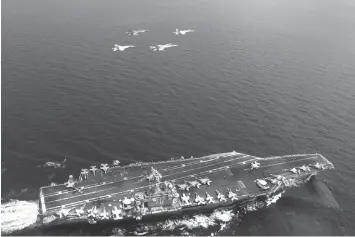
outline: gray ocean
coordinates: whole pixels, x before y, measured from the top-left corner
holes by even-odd
[[[334,164],[335,170],[322,173],[319,178],[325,181],[339,206],[317,205],[317,199],[288,194],[269,207],[241,215],[235,215],[222,229],[212,223],[187,226],[187,222],[199,219],[193,216],[167,220],[153,220],[136,230],[137,226],[79,226],[51,229],[33,228],[16,233],[22,235],[132,235],[143,232],[153,235],[281,235],[355,235],[355,56],[355,2],[351,0],[196,0],[192,1],[84,0],[3,0],[2,4],[1,149],[1,178],[2,222],[4,205],[16,201],[11,210],[19,210],[38,199],[38,188],[52,182],[61,183],[66,181],[69,174],[78,175],[81,168],[118,159],[124,164],[140,161],[160,161],[182,156],[199,156],[223,152],[235,151],[262,157],[300,153],[321,153]],[[179,45],[162,52],[154,52],[148,48],[153,43],[160,44],[173,43]],[[67,161],[65,168],[44,167],[45,162],[61,162],[65,157]],[[134,44],[135,48],[113,52],[114,44]],[[176,28],[196,30],[190,34],[176,36],[172,33]],[[149,29],[136,37],[124,34],[130,29]],[[11,217],[16,220],[19,213]]]

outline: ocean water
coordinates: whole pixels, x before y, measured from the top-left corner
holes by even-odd
[[[35,227],[21,234],[46,235],[112,235],[133,234],[135,230],[155,235],[169,234],[206,235],[212,234],[227,235],[355,235],[355,122],[355,3],[351,0],[298,0],[226,0],[218,1],[202,0],[188,1],[88,0],[32,1],[4,0],[2,4],[2,112],[1,186],[2,208],[2,223],[12,223],[14,215],[5,215],[20,210],[21,205],[27,205],[31,211],[38,194],[38,188],[51,182],[65,182],[69,174],[77,175],[81,168],[118,159],[124,164],[139,161],[155,161],[166,160],[173,156],[199,156],[233,150],[262,157],[298,153],[321,153],[335,165],[335,170],[321,174],[339,205],[335,208],[317,204],[314,198],[307,199],[289,194],[267,208],[244,214],[238,213],[230,214],[226,222],[212,216],[189,216],[176,219],[157,220],[136,230],[119,227],[82,227],[45,231]],[[171,43],[180,45],[162,52],[151,51],[148,46],[154,43],[162,44]],[[113,44],[132,44],[136,46],[123,52],[112,52]],[[61,162],[65,157],[67,161],[65,168],[44,167],[45,162]],[[151,30],[138,36],[125,35],[126,30],[141,28]],[[196,30],[186,35],[176,36],[171,33],[177,28]],[[31,220],[27,211],[23,216],[28,224]],[[195,222],[193,227],[184,225]]]

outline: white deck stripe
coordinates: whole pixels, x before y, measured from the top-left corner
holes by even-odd
[[[131,178],[124,180],[125,179],[115,181],[105,182],[105,185],[129,180],[137,178],[143,177],[145,176],[141,175],[139,176],[131,177]],[[49,195],[45,195],[45,197],[49,197],[59,195],[68,193],[75,192],[75,190],[71,191],[62,192],[61,193],[57,192]],[[170,168],[160,169],[162,171],[169,171],[175,169],[182,168],[181,164],[180,166],[175,166]],[[81,189],[82,190],[99,186],[101,186],[104,184],[97,184],[93,185],[89,185],[83,187],[85,188]],[[221,156],[217,156],[219,157],[209,158],[207,159],[206,163],[221,158]],[[185,168],[192,165],[193,165],[202,163],[200,161],[198,162],[188,163],[188,164],[183,167]],[[226,158],[229,155],[225,155]],[[48,186],[46,187],[50,187],[52,186]],[[63,186],[65,185],[60,185]]]
[[[137,162],[139,163],[135,166],[134,163],[132,166],[132,164],[124,166],[125,167],[129,167],[145,166],[149,165],[149,166],[157,164],[168,163],[178,162],[182,160],[188,161],[191,160],[196,160],[209,158],[213,158],[217,156],[221,156],[238,155],[246,155],[246,154],[234,152],[227,152],[223,153],[219,153],[208,155],[207,156],[188,158],[190,157],[183,159],[178,158],[175,160],[171,160],[152,162]]]
[[[190,169],[188,170],[182,171],[178,173],[171,174],[163,176],[164,177],[165,177],[182,173],[195,170],[195,169],[200,168],[204,168],[210,166],[217,165],[215,164],[220,164],[235,160],[240,159],[245,157],[249,157],[248,156],[247,154],[246,156],[238,157],[228,160],[204,166],[200,166],[194,169]],[[97,193],[109,190],[113,187],[109,187],[111,188],[108,188],[100,190],[96,190],[92,192],[87,193],[65,198],[55,200],[47,202],[47,203],[51,203],[55,202],[69,199],[77,197],[79,197],[95,193]],[[122,180],[120,181],[116,181],[119,182],[125,181],[127,180]],[[107,184],[103,184],[101,186],[105,185]],[[114,181],[113,183],[115,183]]]
[[[89,201],[95,201],[93,200],[98,199],[106,196],[108,195],[103,195],[105,196],[96,197],[91,200],[91,199],[84,200],[82,201],[76,202],[66,205],[66,207],[70,207],[72,208],[76,206],[86,202]],[[213,172],[217,172],[224,169],[224,167],[220,167],[222,168],[214,169]],[[112,195],[120,194],[122,193],[129,192],[130,191],[128,190],[125,191],[113,194]],[[140,187],[136,189],[136,190],[144,188],[151,186],[155,186],[153,185],[147,185],[149,186]],[[173,179],[176,180],[181,179],[191,176],[189,175],[187,176],[181,177],[177,179]],[[210,172],[209,171],[205,171],[200,173],[199,174]],[[59,207],[58,205],[57,207],[49,208],[50,209],[54,209]],[[245,194],[245,196],[248,196],[250,194]],[[234,167],[238,165],[236,164],[236,165],[230,167]],[[242,162],[238,163],[238,164],[242,164]],[[255,158],[254,160],[256,160]],[[244,196],[243,194],[242,196]]]
[[[79,205],[88,201],[93,200],[91,201],[105,197],[107,197],[107,195],[102,195],[104,196],[101,196],[93,198],[67,204],[64,206],[70,206],[75,205],[73,206]],[[224,170],[225,166],[223,167],[201,172],[197,174],[194,174],[194,175],[198,176],[197,175],[206,173],[217,172],[221,170]],[[125,190],[125,191],[109,194],[112,196],[129,192],[131,192],[131,190]],[[153,185],[149,185],[136,188],[133,190],[138,190],[152,186],[154,186],[154,183]],[[190,176],[191,175],[187,175],[176,179],[172,179],[171,181],[176,180],[183,179]],[[234,165],[228,167],[234,167],[240,165],[240,164],[244,165],[243,162],[240,162]],[[50,210],[58,208],[60,206],[55,206],[57,207],[48,208],[48,210]],[[249,156],[249,157],[254,159],[249,160],[249,161],[258,159],[253,157]],[[105,189],[107,190],[111,189],[109,188],[110,189]],[[164,175],[163,177],[165,177]]]
[[[142,175],[138,176],[132,177],[131,178],[124,180],[125,179],[119,180],[106,182],[105,184],[109,184],[123,181],[123,180],[125,181],[141,177],[145,177]],[[73,192],[75,192],[75,190],[71,191],[68,191],[60,193],[58,192],[49,195],[45,195],[45,197],[49,197],[63,194]],[[182,168],[181,164],[180,166],[175,166],[170,168],[160,169],[162,171],[167,171],[175,169]],[[104,184],[95,184],[93,185],[86,185],[82,190],[94,187],[101,186]],[[193,165],[197,164],[200,164],[200,162],[192,162],[194,163],[189,163],[184,167]],[[220,158],[214,157],[216,158],[209,158],[206,162],[212,161]],[[60,186],[65,186],[63,185],[57,185]],[[52,186],[48,186],[46,187],[50,187]]]
[[[300,159],[292,161],[277,163],[269,165],[263,166],[258,167],[260,168],[266,167],[270,167],[280,164],[285,164],[299,161],[304,160],[313,159],[318,157],[316,156],[312,156],[314,157],[303,158],[305,159]]]
[[[221,157],[231,155],[246,155],[242,153],[238,153],[228,152],[226,153],[219,153],[206,156],[189,158],[182,159],[170,160],[154,162],[143,162],[136,165],[130,165],[120,166],[110,167],[109,170],[112,169],[117,169],[116,172],[118,169],[129,168],[130,168],[142,166],[146,166],[150,165],[151,166],[157,164],[169,163],[185,161],[193,161],[203,159],[221,158]],[[41,188],[48,188],[53,186],[48,185],[50,186],[44,186]],[[61,185],[57,185],[60,186],[64,186],[62,183]],[[116,171],[114,170],[113,170],[114,172]]]
[[[316,153],[314,154],[296,154],[290,155],[278,156],[274,156],[262,158],[263,159],[267,160],[274,159],[279,159],[293,157],[311,156],[315,156],[317,155],[321,156],[320,154]]]
[[[215,166],[213,165],[224,163],[235,160],[239,160],[238,159],[248,157],[248,155],[240,157],[237,158],[237,159],[233,159],[226,161],[221,162],[212,164],[210,165],[200,167],[196,167],[195,169],[185,170],[179,173],[182,173],[195,170],[196,169],[203,168],[210,166]],[[170,175],[165,175],[164,177],[170,176],[172,175],[176,175],[174,174],[168,174]]]
[[[154,162],[143,162],[138,164],[140,165],[133,165],[117,166],[111,167],[108,169],[114,172],[118,171],[120,169],[128,168],[132,168],[142,166],[153,165],[158,164],[178,162],[182,161],[182,160],[183,159],[178,159],[174,160],[170,160]],[[228,156],[229,154],[233,154],[233,152],[228,152],[224,153],[219,153],[206,156],[190,158],[185,158],[183,161],[191,161],[203,159],[208,159],[217,158],[218,155],[219,157],[219,158],[223,156]],[[49,185],[48,186],[44,186],[41,188],[48,188],[53,187]],[[235,155],[239,154],[239,155],[243,153],[237,153],[233,155]],[[65,186],[62,184],[58,185],[56,186]],[[178,166],[174,166],[172,167],[176,167]],[[49,196],[44,196],[47,197]]]
[[[311,159],[318,158],[318,156],[314,156],[312,157],[308,157],[308,158],[293,160],[295,161],[283,162],[265,166],[260,166],[263,167],[267,167],[274,166],[280,164],[285,164],[298,161]],[[77,202],[74,202],[70,204],[68,204],[68,206],[75,205],[73,206],[80,205],[79,203],[83,203],[84,202],[89,201],[92,199],[89,199],[81,201]],[[201,172],[197,174],[208,173],[211,171],[214,171],[223,170],[224,168],[225,167],[221,167],[216,169],[202,172]],[[119,192],[111,194],[112,196],[118,194],[122,194],[128,192],[130,192],[130,190],[125,190],[127,191]],[[145,186],[134,189],[137,190],[151,186],[153,185],[147,185],[149,186]],[[106,195],[102,196],[101,196],[93,198],[93,200],[97,199],[108,196]],[[177,180],[185,178],[191,175],[187,175],[187,176],[182,177],[172,180]],[[242,162],[241,162],[231,166],[229,168],[237,166],[238,164],[242,164]],[[48,208],[48,210],[58,208],[58,206],[56,207]],[[256,157],[250,157],[256,159],[258,158]]]

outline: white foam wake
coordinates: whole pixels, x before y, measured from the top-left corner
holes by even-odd
[[[282,194],[286,191],[282,192],[276,195],[271,197],[266,200],[266,206],[268,206],[272,204],[272,203],[276,203],[282,196]]]
[[[193,231],[200,228],[210,231],[215,231],[210,233],[211,236],[220,235],[223,230],[228,230],[231,224],[236,225],[241,221],[241,215],[248,212],[256,211],[263,208],[270,206],[272,204],[277,202],[285,191],[282,192],[263,201],[256,201],[248,203],[245,205],[242,212],[230,210],[222,209],[216,209],[213,213],[206,215],[202,214],[191,216],[186,216],[182,218],[174,219],[169,219],[165,221],[159,222],[154,225],[143,225],[135,229],[134,235],[155,235],[157,232],[159,236],[162,231],[174,231],[179,230],[181,231],[180,235],[185,236],[194,236]],[[126,230],[117,228],[114,228],[112,236],[121,236],[126,235]],[[209,227],[220,227],[216,231]]]
[[[39,206],[38,205],[38,201],[26,201],[12,200],[7,203],[1,204],[1,233],[7,234],[17,230],[20,230],[31,225],[35,223],[37,219],[38,210]]]
[[[163,223],[162,222],[161,228],[164,230],[171,230],[171,231],[177,228],[183,229],[185,228],[191,230],[196,228],[200,228],[207,229],[212,226],[220,225],[222,230],[226,225],[226,223],[228,223],[232,220],[235,215],[232,210],[217,210],[212,213],[213,214],[207,215],[196,215],[190,218],[179,219],[175,220],[168,220]]]
[[[160,235],[161,231],[174,231],[179,230],[181,231],[180,235],[185,236],[193,236],[192,231],[196,229],[201,228],[206,230],[214,226],[220,226],[219,230],[215,233],[211,233],[214,235],[228,226],[236,215],[232,210],[217,210],[212,213],[208,215],[197,215],[190,217],[181,218],[175,219],[169,219],[165,221],[159,222],[154,225],[143,225],[136,228],[134,235],[156,235],[156,234]],[[112,236],[121,236],[126,235],[125,229],[115,228]]]

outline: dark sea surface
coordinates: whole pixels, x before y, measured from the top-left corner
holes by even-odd
[[[351,0],[224,0],[220,1],[200,0],[189,1],[87,0],[3,0],[2,5],[2,108],[1,195],[5,203],[9,199],[36,201],[39,187],[54,182],[61,183],[67,180],[69,174],[77,175],[81,168],[118,159],[124,164],[140,161],[160,161],[182,156],[199,156],[235,150],[239,152],[262,157],[300,153],[321,153],[334,164],[335,169],[321,175],[339,204],[337,208],[317,205],[315,199],[289,194],[268,208],[236,217],[218,235],[355,235],[355,78],[355,2]],[[43,231],[37,228],[23,234],[50,235],[113,235],[131,233],[120,225],[116,227],[81,227]],[[162,52],[151,51],[148,46],[152,44],[174,43],[180,45]],[[210,235],[215,229],[198,227],[187,230],[189,235]],[[61,162],[65,157],[67,161],[66,168],[38,167],[49,161]],[[136,48],[113,52],[113,44],[134,44]],[[125,35],[126,30],[142,28],[151,30],[138,36]],[[181,234],[163,228],[151,230],[150,235]],[[176,29],[195,29],[193,33],[177,37],[171,33]]]

